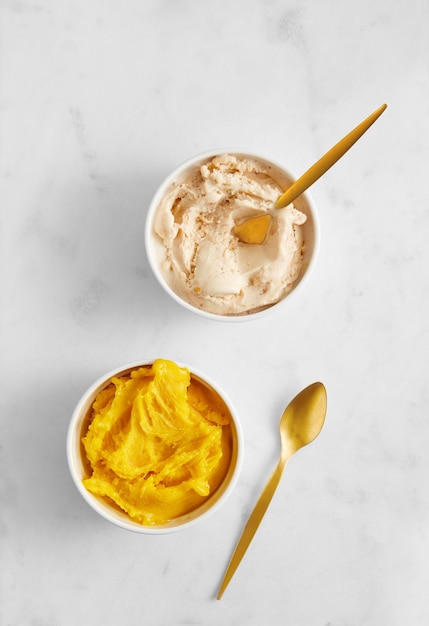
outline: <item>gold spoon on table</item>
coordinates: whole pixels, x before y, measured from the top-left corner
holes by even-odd
[[[292,202],[315,182],[342,157],[369,128],[387,108],[387,104],[383,104],[367,118],[326,153],[285,191],[276,201],[275,208],[280,209],[285,207]],[[242,243],[257,244],[263,243],[266,237],[271,221],[271,215],[267,214],[263,214],[249,219],[234,227],[233,232]]]
[[[313,441],[319,434],[323,426],[327,408],[327,399],[325,387],[322,383],[317,382],[307,387],[296,396],[285,409],[280,421],[281,453],[278,463],[274,471],[259,498],[250,516],[239,540],[231,559],[218,592],[217,599],[221,598],[244,555],[271,501],[279,482],[286,464],[295,452]]]

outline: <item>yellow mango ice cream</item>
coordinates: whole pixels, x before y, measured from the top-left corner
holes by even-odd
[[[88,463],[88,477],[83,480],[85,487],[93,494],[107,498],[115,505],[127,513],[132,520],[144,525],[164,524],[195,509],[213,494],[226,475],[231,457],[231,417],[226,405],[216,392],[190,373],[187,369],[167,360],[158,359],[151,365],[138,368],[126,375],[112,378],[110,384],[99,392],[93,404],[88,427],[81,440]]]

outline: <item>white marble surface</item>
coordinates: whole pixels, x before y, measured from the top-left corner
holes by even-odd
[[[1,577],[0,622],[3,626],[73,626],[80,624],[275,626],[422,626],[429,623],[429,518],[428,307],[429,227],[427,172],[429,159],[428,0],[326,0],[168,1],[122,0],[3,0],[1,7],[1,469]],[[240,326],[210,322],[181,309],[162,292],[149,271],[142,243],[146,207],[160,180],[179,162],[203,150],[233,145],[275,157],[298,175],[383,101],[390,106],[369,133],[312,190],[323,223],[320,262],[307,288],[284,315]],[[224,386],[241,415],[246,447],[241,480],[224,508],[195,530],[163,537],[139,536],[113,527],[90,510],[73,487],[65,460],[65,436],[70,415],[82,392],[98,375],[125,362],[161,355],[196,365]],[[315,379],[325,382],[330,402],[326,425],[319,439],[293,459],[258,534],[221,602],[214,599],[224,568],[246,517],[274,465],[279,447],[277,427],[282,409],[294,394]]]

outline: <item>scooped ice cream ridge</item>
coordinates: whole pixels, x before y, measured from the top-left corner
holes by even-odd
[[[298,278],[302,264],[304,241],[301,227],[308,217],[292,205],[277,211],[273,206],[287,183],[281,170],[262,160],[231,154],[217,156],[186,172],[182,179],[174,181],[167,190],[157,209],[153,225],[154,235],[158,241],[158,262],[168,284],[175,293],[192,305],[208,312],[223,315],[241,315],[263,309],[277,302],[290,292]],[[245,220],[263,214],[271,215],[271,225],[265,242],[258,244],[241,243],[233,229]]]

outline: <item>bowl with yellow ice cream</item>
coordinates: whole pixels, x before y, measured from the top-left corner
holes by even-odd
[[[123,366],[101,377],[85,392],[72,415],[67,437],[67,458],[72,478],[78,490],[88,504],[105,519],[125,529],[148,534],[161,534],[185,529],[202,520],[219,508],[230,494],[237,481],[242,461],[243,438],[239,421],[231,402],[214,382],[194,368],[161,358],[149,363],[134,363]]]
[[[145,244],[148,261],[158,282],[174,300],[189,310],[216,321],[239,322],[258,319],[286,307],[292,297],[302,289],[312,272],[318,255],[320,235],[319,219],[313,200],[307,192],[282,209],[275,209],[275,202],[294,181],[294,177],[279,163],[260,155],[231,149],[208,152],[189,159],[168,175],[155,194],[148,209],[145,231]],[[261,217],[269,226],[261,240],[257,237],[243,240],[238,233],[244,224],[262,224]]]

